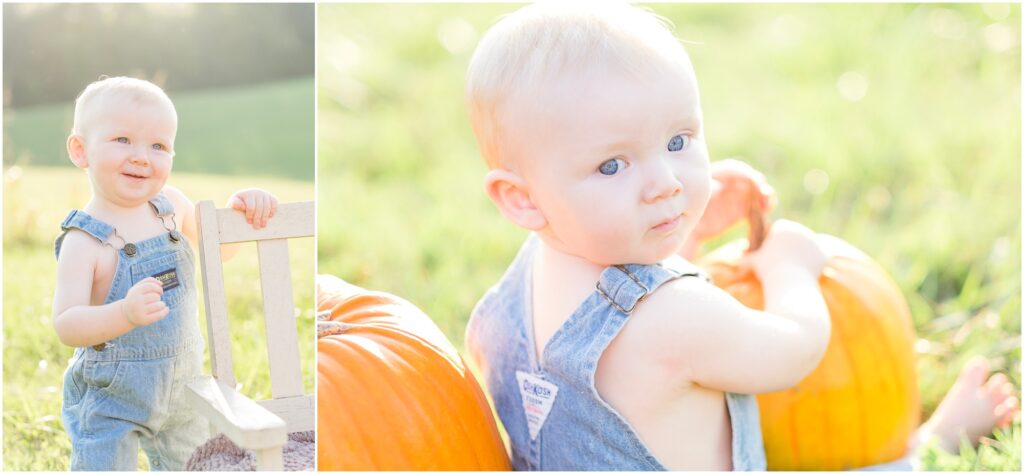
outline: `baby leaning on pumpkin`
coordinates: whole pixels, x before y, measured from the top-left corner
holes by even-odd
[[[795,388],[758,396],[768,464],[772,470],[823,470],[848,469],[882,463],[895,470],[916,467],[915,450],[934,436],[946,450],[956,451],[960,432],[974,442],[997,426],[1007,426],[1018,412],[1018,402],[1006,377],[1000,373],[988,378],[988,360],[981,358],[971,359],[930,420],[918,428],[919,404],[912,348],[915,337],[907,305],[895,284],[882,268],[863,253],[833,236],[817,235],[830,260],[819,281],[829,307],[833,332],[826,354],[818,367]],[[318,465],[325,470],[509,470],[508,457],[482,389],[460,356],[429,317],[407,301],[386,293],[367,291],[328,274],[317,277],[318,323],[318,410],[320,422]],[[774,206],[773,192],[761,175],[740,162],[725,161],[716,177],[753,191],[761,205],[751,205],[749,238],[709,252],[700,261],[716,283],[752,308],[763,307],[760,285],[744,258],[756,250],[769,223],[763,214]],[[841,425],[843,436],[853,436],[868,443],[829,443]],[[685,250],[690,256],[698,250],[692,245]]]

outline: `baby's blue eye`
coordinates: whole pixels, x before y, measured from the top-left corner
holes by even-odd
[[[151,147],[157,150],[164,150],[166,149],[162,144],[158,143],[154,144]]]
[[[129,143],[129,140],[125,137],[119,137],[114,141],[117,141],[119,143],[125,144]]]
[[[598,170],[601,174],[610,176],[616,174],[624,164],[619,163],[623,161],[618,158],[614,158],[608,160],[604,162],[599,166]]]
[[[683,135],[677,135],[673,136],[668,144],[668,150],[673,152],[678,151],[685,147],[686,144],[689,140],[687,136]]]

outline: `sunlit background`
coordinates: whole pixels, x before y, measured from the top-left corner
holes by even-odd
[[[179,111],[179,126],[175,170],[210,173],[275,175],[303,180],[313,180],[313,94],[313,5],[261,4],[20,4],[4,6],[4,166],[27,165],[65,166],[67,161],[64,143],[71,125],[72,103],[84,86],[102,76],[126,75],[148,79],[165,88]]]
[[[87,176],[68,161],[64,144],[72,124],[73,99],[89,83],[105,76],[127,75],[147,79],[165,88],[180,116],[173,171],[169,181],[195,201],[209,199],[223,207],[232,191],[255,186],[269,190],[283,201],[314,200],[314,6],[310,4],[4,4],[3,153],[4,202],[3,393],[3,469],[67,471],[71,446],[60,419],[62,375],[73,350],[61,344],[52,328],[51,314],[55,277],[53,241],[68,210],[85,206],[91,196]],[[224,267],[236,375],[242,392],[257,399],[270,398],[268,369],[255,245],[248,245]],[[316,249],[312,238],[290,243],[305,391],[313,394],[313,273]],[[204,310],[200,309],[200,326],[205,334]],[[146,468],[145,456],[141,454],[139,468]]]
[[[692,57],[700,85],[711,159],[740,158],[762,170],[777,190],[781,204],[775,214],[843,238],[877,259],[894,277],[910,302],[917,333],[918,372],[925,417],[931,413],[967,357],[983,353],[1020,386],[1020,220],[1021,96],[1020,5],[1002,4],[740,5],[650,5],[655,12],[671,20]],[[483,192],[484,169],[462,105],[465,70],[477,41],[492,23],[517,5],[322,5],[318,13],[319,273],[333,273],[356,284],[401,295],[423,308],[461,349],[466,321],[475,302],[503,273],[526,234],[500,216]],[[955,457],[931,456],[925,465],[932,469],[1019,469],[1020,463],[1019,422],[975,452]],[[720,240],[729,240],[746,234],[741,225]]]

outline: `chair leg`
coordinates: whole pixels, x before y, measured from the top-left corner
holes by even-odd
[[[283,446],[278,446],[278,447],[255,450],[255,452],[257,463],[257,470],[264,471],[284,471],[283,460]]]

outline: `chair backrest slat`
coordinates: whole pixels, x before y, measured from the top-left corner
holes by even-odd
[[[280,204],[273,218],[268,221],[266,227],[257,230],[245,221],[244,213],[231,209],[217,209],[220,228],[219,241],[224,244],[239,242],[300,237],[312,237],[315,232],[315,222],[312,202],[297,202]]]
[[[236,385],[230,346],[226,300],[220,249],[220,233],[217,209],[212,201],[203,201],[198,203],[196,217],[199,236],[200,259],[209,344],[212,372],[215,378],[231,387]]]
[[[257,242],[259,258],[264,310],[264,321],[266,330],[272,394],[275,399],[303,395],[297,334],[288,252],[287,239],[272,239]]]

